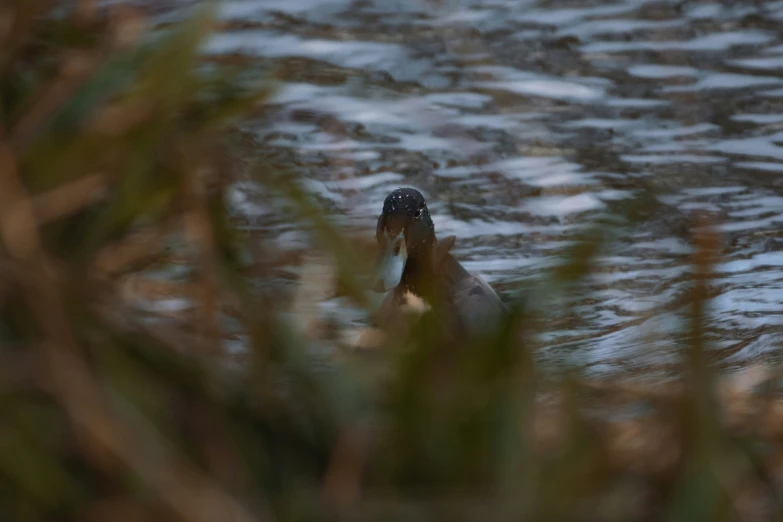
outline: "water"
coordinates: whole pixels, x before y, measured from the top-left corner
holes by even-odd
[[[653,195],[653,203],[637,224],[606,253],[585,294],[574,294],[575,307],[568,316],[553,316],[543,337],[542,361],[576,364],[600,373],[664,367],[676,362],[677,328],[682,325],[690,257],[687,227],[693,211],[708,211],[719,223],[725,247],[709,302],[712,317],[707,333],[719,359],[730,365],[774,357],[783,338],[783,146],[783,2],[660,2],[641,0],[594,2],[495,0],[408,1],[376,0],[229,0],[220,8],[224,29],[210,41],[204,52],[215,55],[238,54],[256,58],[259,69],[275,65],[284,84],[275,101],[275,124],[255,131],[265,146],[290,152],[310,179],[308,186],[343,224],[365,227],[370,238],[385,195],[400,185],[416,186],[427,196],[439,235],[457,234],[456,256],[505,294],[530,288],[555,265],[586,223],[605,211],[627,212],[642,191]],[[271,227],[264,206],[249,197],[243,201],[253,227]],[[291,249],[305,246],[297,230],[275,223],[279,243]]]

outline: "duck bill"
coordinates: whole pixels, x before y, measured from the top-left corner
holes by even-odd
[[[384,243],[378,266],[378,271],[376,275],[376,282],[373,289],[377,292],[387,292],[393,289],[400,283],[407,260],[407,252],[404,238],[401,232],[397,237],[393,238],[384,237]]]

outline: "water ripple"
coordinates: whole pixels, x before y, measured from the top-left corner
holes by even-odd
[[[427,195],[438,233],[458,235],[455,251],[468,268],[484,274],[501,292],[537,291],[536,282],[557,264],[594,216],[638,208],[633,196],[654,189],[655,207],[607,252],[583,290],[572,295],[574,317],[565,317],[557,302],[552,303],[551,327],[541,333],[543,363],[574,364],[598,373],[667,366],[677,361],[691,254],[686,231],[693,211],[712,213],[725,243],[709,303],[713,318],[707,332],[728,365],[772,354],[780,344],[783,321],[783,185],[779,175],[783,170],[783,41],[776,27],[783,18],[783,1],[745,4],[627,0],[583,6],[565,1],[469,0],[445,4],[404,1],[231,0],[221,6],[221,19],[246,23],[215,35],[204,51],[211,55],[238,53],[257,58],[259,66],[278,65],[283,87],[275,99],[275,124],[257,131],[259,141],[294,158],[309,190],[343,222],[364,229],[371,239],[384,194],[400,185],[415,185]],[[232,201],[254,228],[278,233],[280,248],[305,248],[308,237],[281,219],[277,208],[247,184],[238,186]]]

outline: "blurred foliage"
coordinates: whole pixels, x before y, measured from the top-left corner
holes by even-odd
[[[444,336],[428,313],[382,352],[331,357],[324,370],[317,338],[280,313],[279,297],[252,284],[251,278],[268,278],[274,239],[240,232],[227,209],[229,186],[247,175],[285,204],[288,212],[332,262],[340,288],[359,305],[369,306],[361,278],[368,258],[355,241],[341,232],[301,186],[293,168],[265,154],[236,129],[243,118],[261,115],[272,85],[249,80],[243,71],[201,63],[198,48],[213,24],[209,9],[151,34],[143,12],[121,4],[99,11],[89,1],[55,9],[48,1],[28,0],[4,4],[0,9],[0,520],[430,520],[755,520],[780,518],[783,412],[769,370],[737,387],[721,387],[711,372],[700,325],[717,241],[706,222],[696,228],[690,343],[683,357],[683,380],[659,389],[617,382],[586,382],[571,374],[554,385],[541,382],[533,364],[538,317],[529,304],[514,303],[506,325],[490,339],[455,341]],[[186,260],[194,309],[181,320],[150,322],[126,303],[124,276],[161,261],[173,251]],[[612,229],[605,222],[592,229],[546,284],[565,292],[588,275]],[[247,337],[247,353],[241,358],[226,352],[221,314],[231,313]]]

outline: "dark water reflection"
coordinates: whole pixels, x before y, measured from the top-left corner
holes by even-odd
[[[659,2],[640,0],[592,2],[496,0],[435,2],[378,0],[235,0],[224,2],[220,15],[228,27],[210,42],[207,53],[258,55],[260,65],[276,65],[286,83],[277,98],[277,124],[258,132],[260,140],[295,157],[309,177],[309,188],[347,224],[372,228],[384,196],[398,185],[413,185],[425,192],[440,235],[456,234],[458,257],[504,292],[526,287],[551,268],[590,218],[606,210],[628,211],[641,190],[654,194],[656,205],[605,257],[584,298],[576,295],[575,317],[553,317],[542,358],[552,362],[567,361],[603,371],[673,363],[687,280],[689,254],[686,227],[691,212],[706,209],[719,219],[727,246],[710,303],[714,315],[708,331],[722,359],[732,364],[776,353],[783,336],[783,242],[779,242],[783,213],[783,2]],[[263,207],[237,196],[254,227],[270,226]],[[300,234],[281,225],[279,243],[301,248]]]

